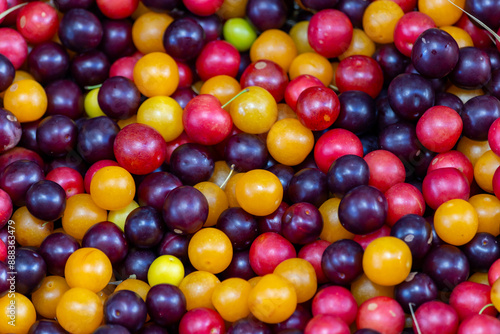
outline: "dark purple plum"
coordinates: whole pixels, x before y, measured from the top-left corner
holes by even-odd
[[[92,50],[77,55],[73,58],[70,67],[71,74],[76,83],[81,87],[93,86],[95,85],[102,84],[107,79],[109,75],[110,63],[107,57],[103,52],[96,50]]]
[[[65,156],[59,158],[55,158],[48,164],[46,168],[46,172],[48,173],[54,169],[60,167],[67,167],[72,168],[78,171],[83,177],[89,167],[83,158],[74,150],[72,150]]]
[[[49,83],[45,88],[48,103],[47,108],[47,115],[63,115],[75,120],[79,118],[82,114],[84,109],[84,96],[80,87],[74,82],[70,80],[64,79]]]
[[[160,326],[169,326],[178,323],[182,317],[186,312],[186,300],[184,295],[180,289],[176,286],[168,284],[158,284],[150,288],[146,298],[146,304],[148,313],[153,321]]]
[[[399,219],[391,228],[391,235],[404,241],[409,247],[414,261],[422,259],[430,249],[432,244],[432,228],[428,222],[422,217],[415,214],[408,214]]]
[[[167,28],[163,36],[163,45],[167,53],[176,59],[183,60],[188,60],[196,58],[205,44],[205,38],[206,40],[205,32],[201,25],[191,18],[179,18],[181,19],[174,20]]]
[[[137,279],[148,282],[147,275],[149,268],[151,264],[157,257],[156,253],[151,249],[137,249],[133,248],[128,250],[129,251],[124,261],[120,264],[121,266],[119,272],[121,275],[122,279],[126,279],[131,275],[135,275]]]
[[[288,197],[292,203],[307,202],[319,207],[328,197],[327,176],[317,168],[304,168],[295,174],[290,181],[288,189]]]
[[[500,27],[500,20],[498,19],[500,16],[500,1],[496,0],[466,0],[465,5],[465,10],[479,20],[496,32],[497,32]]]
[[[183,184],[191,186],[203,181],[207,181],[213,173],[215,164],[212,154],[207,147],[200,144],[192,143],[186,143],[177,147],[172,153],[170,160],[170,171],[181,180]]]
[[[54,0],[55,5],[58,10],[64,13],[72,9],[77,8],[89,9],[95,2],[95,0]]]
[[[22,136],[22,127],[20,123],[14,114],[6,109],[0,108],[0,154],[15,147],[20,141]]]
[[[492,235],[485,232],[480,232],[473,236],[475,237],[461,248],[469,261],[471,270],[478,272],[487,272],[491,266],[500,256],[500,242]]]
[[[153,322],[148,322],[136,333],[139,334],[168,334],[168,330],[165,328]]]
[[[15,291],[24,295],[29,295],[39,287],[46,276],[47,270],[46,264],[42,256],[35,250],[28,248],[21,247],[16,249],[15,256],[14,272],[16,272],[15,277]]]
[[[216,14],[211,14],[213,15],[205,16],[189,15],[186,17],[192,18],[202,27],[205,33],[205,39],[207,43],[214,40],[218,39],[221,35],[223,27],[223,24],[220,17]]]
[[[182,1],[178,0],[144,0],[142,1],[144,5],[145,6],[151,9],[161,11],[170,11],[177,7],[177,5]]]
[[[201,229],[207,218],[208,214],[208,202],[205,196],[200,191],[193,187],[189,186],[182,186],[172,190],[165,200],[162,212],[164,221],[169,230],[179,234],[192,234]]]
[[[455,95],[451,93],[445,92],[441,92],[443,93],[437,93],[435,97],[435,105],[438,106],[438,105],[445,106],[449,107],[453,109],[459,114],[461,114],[464,105],[461,99]]]
[[[102,325],[97,328],[92,334],[130,334],[130,331],[125,327],[120,325],[112,324],[107,325],[106,323],[106,325]]]
[[[364,159],[355,155],[344,155],[333,162],[327,174],[328,190],[337,197],[342,198],[347,192],[356,187],[362,185],[368,185],[369,179],[369,169],[368,165]]]
[[[19,206],[25,205],[26,201],[25,202],[26,193],[31,186],[33,184],[44,179],[44,173],[40,166],[35,162],[27,160],[19,160],[14,162],[13,162],[3,169],[0,175],[0,188],[8,193],[14,205]]]
[[[22,134],[21,139],[19,143],[19,146],[26,148],[35,152],[41,155],[44,153],[39,149],[37,141],[36,136],[38,125],[43,119],[42,117],[41,119],[31,122],[21,123],[22,130]]]
[[[347,15],[351,22],[354,28],[361,28],[363,27],[362,23],[363,15],[367,6],[371,3],[365,0],[339,0],[336,9],[342,12]]]
[[[63,157],[73,150],[77,142],[78,130],[74,121],[69,117],[62,115],[46,116],[39,124],[36,133],[36,138],[39,149],[48,156],[57,158],[59,157]]]
[[[230,264],[222,273],[218,274],[218,275],[222,280],[233,277],[241,278],[247,280],[256,276],[257,276],[253,270],[250,264],[249,257],[249,250],[235,251]]]
[[[383,72],[385,82],[390,83],[394,78],[400,74],[404,73],[406,68],[410,61],[410,59],[402,54],[395,46],[394,44],[385,44],[378,48],[372,57],[378,62]]]
[[[112,264],[122,261],[126,258],[128,251],[128,244],[123,232],[114,222],[104,221],[96,224],[89,228],[82,239],[82,247],[91,247],[99,249],[107,255]]]
[[[185,88],[180,88],[175,91],[171,96],[179,105],[180,107],[184,109],[190,100],[194,98],[197,95],[190,86]]]
[[[125,221],[124,232],[127,239],[133,246],[140,248],[146,248],[155,247],[162,239],[166,228],[160,213],[154,208],[150,206],[141,206],[130,212]]]
[[[333,126],[334,127],[342,128],[350,131],[358,135],[365,133],[372,129],[377,119],[376,112],[375,102],[371,96],[364,92],[352,90],[354,91],[346,91],[339,95],[340,107],[339,114]]]
[[[381,149],[387,150],[399,157],[404,163],[412,162],[417,160],[417,156],[420,154],[421,150],[416,134],[416,128],[414,124],[405,121],[401,121],[387,126],[379,133],[379,145]]]
[[[380,149],[378,142],[378,136],[374,134],[368,133],[359,137],[363,147],[363,156],[364,156],[373,151]]]
[[[341,200],[338,210],[339,220],[343,227],[352,233],[360,235],[368,234],[381,228],[384,224],[387,216],[388,204],[386,199],[383,193],[375,187],[364,185],[360,185],[347,193]]]
[[[45,261],[47,265],[48,272],[53,275],[64,276],[64,269],[68,258],[73,252],[80,248],[78,241],[70,235],[60,232],[56,232],[46,237],[43,241],[39,248],[39,252]]]
[[[241,319],[233,323],[229,326],[227,330],[227,334],[272,334],[273,332],[269,326],[265,323],[258,320],[253,316],[251,315],[246,318]]]
[[[126,327],[129,331],[134,332],[138,331],[145,323],[147,315],[147,310],[146,305],[142,298],[135,292],[130,290],[122,290],[115,292],[109,296],[104,304],[104,320],[105,324],[114,324]]]
[[[395,286],[394,293],[395,298],[406,313],[410,313],[410,309],[409,304],[412,302],[414,310],[418,308],[423,303],[437,299],[438,295],[438,290],[436,285],[430,277],[424,273],[420,273],[412,272],[405,281]]]
[[[276,175],[280,181],[282,185],[283,189],[283,201],[288,201],[288,188],[289,184],[295,173],[293,168],[292,167],[281,164],[275,164],[270,167],[266,169]]]
[[[446,244],[443,244],[431,250],[424,259],[423,268],[423,272],[430,276],[437,286],[440,291],[451,291],[458,284],[467,280],[470,271],[469,262],[465,254],[458,248],[454,246]]]
[[[348,239],[341,239],[328,246],[323,253],[321,261],[321,266],[325,275],[331,283],[339,285],[348,285],[356,279],[363,273],[362,260],[364,251],[360,244],[355,241]]]
[[[302,0],[302,5],[306,8],[315,11],[319,11],[324,9],[328,9],[335,8],[338,2],[338,0]]]
[[[216,227],[227,235],[231,242],[234,250],[241,250],[249,248],[254,239],[259,235],[258,223],[254,216],[250,214],[238,207],[231,207],[222,212],[217,221]]]
[[[7,294],[10,289],[11,286],[11,282],[7,280],[11,276],[8,274],[10,271],[8,267],[6,262],[0,261],[0,298]]]
[[[64,47],[57,43],[51,41],[36,45],[28,55],[28,67],[29,71],[37,81],[44,85],[57,80],[64,79],[66,76],[69,69],[70,62],[70,58]]]
[[[86,9],[78,8],[67,10],[59,24],[58,34],[61,41],[62,45],[71,50],[77,52],[85,52],[96,48],[100,44],[103,34],[102,25],[96,15]]]
[[[276,333],[281,333],[286,330],[294,329],[303,331],[307,325],[308,321],[312,318],[311,312],[306,307],[301,304],[298,304],[293,314],[286,320],[282,322],[272,325],[273,331]]]
[[[58,183],[48,180],[42,180],[33,184],[28,190],[26,194],[26,206],[29,212],[36,218],[47,221],[53,221],[61,218],[66,207],[66,192]]]
[[[102,25],[103,33],[100,45],[100,48],[112,62],[113,61],[119,58],[132,55],[136,49],[133,42],[132,35],[132,21],[125,19],[119,20],[105,20],[101,21]]]
[[[7,57],[2,54],[0,54],[0,91],[5,91],[12,83],[14,79],[15,75],[15,68],[12,63]]]
[[[264,31],[270,29],[278,29],[285,25],[287,13],[287,6],[283,0],[249,0],[247,3],[246,14],[251,23],[260,31]]]
[[[421,33],[413,45],[411,57],[412,63],[417,71],[425,77],[432,78],[442,78],[449,74],[455,67],[459,59],[459,48],[457,43],[453,37],[448,33],[437,28],[432,28]]]
[[[500,51],[495,47],[489,47],[483,50],[488,54],[492,71],[494,71],[500,68]]]
[[[488,54],[484,51],[478,48],[472,47],[464,47],[459,49],[460,56],[459,60],[455,67],[448,77],[453,84],[464,89],[477,89],[482,87],[490,80],[491,74],[491,66]]]
[[[393,110],[403,118],[410,121],[415,121],[428,109],[434,105],[435,94],[432,86],[430,82],[418,74],[407,73],[403,73],[394,78],[389,85],[388,92],[389,102]]]
[[[282,234],[286,239],[295,244],[305,245],[318,239],[323,229],[323,219],[321,214],[315,206],[309,203],[304,202],[291,205],[284,213],[282,219]]]
[[[28,334],[67,334],[68,332],[61,327],[61,325],[55,321],[42,319],[35,322],[30,328],[28,332]]]
[[[497,98],[498,99],[500,99],[500,67],[499,69],[492,71],[490,80],[486,85],[484,88],[489,94]]]
[[[377,127],[379,131],[384,129],[388,126],[399,122],[404,120],[401,116],[393,110],[389,102],[389,96],[384,96],[380,97],[376,100],[377,122]]]
[[[463,130],[462,134],[472,140],[481,141],[487,140],[488,131],[491,125],[496,119],[500,117],[500,101],[496,97],[487,95],[477,96],[472,98],[465,103],[461,115],[463,123]]]
[[[190,238],[186,235],[182,235],[171,232],[166,232],[158,246],[158,255],[172,255],[176,257],[183,262],[189,262],[188,253],[188,247]]]
[[[170,192],[170,191],[182,185],[182,182],[173,174],[166,172],[155,172],[148,175],[143,179],[138,188],[138,203],[142,206],[151,206],[161,212],[165,199]]]
[[[260,169],[264,167],[268,160],[268,153],[266,145],[263,139],[256,135],[245,133],[240,133],[230,137],[227,141],[225,147],[224,156],[225,160],[229,166],[234,165],[237,172],[246,172],[255,169]]]
[[[120,129],[116,122],[106,116],[101,116],[92,118],[85,121],[78,135],[77,150],[79,154],[83,157],[87,163],[92,164],[100,160],[107,160],[105,159],[113,160],[115,159],[114,155],[113,146],[114,140]]]
[[[98,103],[103,112],[109,117],[115,119],[127,119],[136,114],[141,102],[141,95],[135,84],[130,79],[120,76],[115,76],[105,80],[99,90],[98,95]]]
[[[279,206],[274,212],[269,215],[265,216],[257,217],[259,233],[260,234],[268,232],[274,232],[282,235],[282,218],[285,212],[289,206],[286,202],[282,202]]]

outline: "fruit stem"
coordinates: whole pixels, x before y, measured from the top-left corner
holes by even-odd
[[[221,183],[220,187],[223,191],[227,183],[231,177],[234,172],[235,165],[233,163],[230,167],[231,169],[226,178],[222,184]]]
[[[494,304],[491,303],[486,305],[479,311],[480,316],[482,314],[483,312],[483,311],[489,307],[494,307]]]
[[[114,285],[118,285],[122,283],[122,282],[128,279],[136,279],[136,275],[134,274],[131,275],[127,278],[125,280],[115,281],[109,282],[108,284]]]
[[[337,87],[332,84],[331,83],[328,87],[334,90],[335,91],[339,91],[338,87]]]
[[[84,86],[84,89],[88,90],[92,90],[98,88],[99,88],[103,85],[102,84],[98,84],[96,85],[88,86]]]
[[[18,9],[23,7],[27,5],[28,3],[29,2],[25,2],[12,7],[6,10],[1,13],[0,14],[0,20],[1,20],[11,13]]]
[[[421,334],[421,329],[420,331],[419,325],[414,312],[413,307],[416,304],[412,303],[407,304],[409,305],[410,312],[416,328],[418,334]]]
[[[493,35],[496,40],[500,43],[500,36],[485,24],[481,21],[475,17],[471,14],[466,11],[452,1],[450,0],[446,0],[454,6],[459,9],[486,30]]]
[[[44,226],[48,224],[51,222],[47,221],[43,223],[42,226],[42,227],[46,227]]]
[[[228,101],[223,105],[222,104],[222,108],[224,108],[228,105],[234,100],[242,94],[250,91],[249,90],[248,88],[247,88],[243,90],[237,94]]]

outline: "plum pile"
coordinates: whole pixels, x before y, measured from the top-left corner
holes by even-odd
[[[500,36],[500,0],[62,0],[42,1],[0,0],[0,333],[281,334],[500,333]]]

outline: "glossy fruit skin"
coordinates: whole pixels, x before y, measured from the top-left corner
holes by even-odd
[[[74,333],[79,333],[92,332],[101,324],[103,317],[103,305],[101,299],[92,291],[78,286],[67,291],[62,297],[56,309],[56,314],[58,321],[63,328]]]
[[[162,215],[166,225],[169,229],[179,234],[192,234],[201,229],[208,215],[208,202],[204,195],[198,190],[193,187],[187,186],[182,186],[174,189],[167,196],[163,205]]]
[[[418,121],[416,130],[417,132],[417,137],[424,147],[432,151],[440,153],[450,151],[455,145],[459,138],[463,128],[463,123],[458,113],[449,107],[441,106],[434,106],[434,107],[427,109]],[[440,132],[440,135],[435,135]],[[435,140],[436,137],[440,139]]]
[[[439,290],[443,290],[450,291],[457,285],[467,279],[469,272],[469,263],[466,256],[461,250],[456,247],[451,245],[444,244],[431,250],[424,259],[423,268],[423,272],[429,275],[436,284]],[[442,265],[446,262],[447,266]]]
[[[225,324],[223,319],[216,311],[206,308],[202,307],[200,308],[196,308],[189,311],[183,316],[179,324],[179,334],[210,333],[219,334],[223,334],[225,331]]]
[[[296,257],[296,251],[291,243],[286,239],[280,235],[274,232],[266,232],[257,237],[253,242],[250,248],[249,259],[251,267],[256,274],[260,276],[272,273],[278,264],[279,264],[285,260]]]
[[[496,332],[500,330],[500,321],[495,317],[483,314],[476,314],[466,319],[459,325],[457,333],[460,334],[464,334],[469,332],[474,329],[475,330],[479,330],[484,333]]]
[[[142,327],[146,320],[147,313],[146,304],[138,294],[129,290],[122,290],[113,293],[109,296],[104,304],[104,320],[106,324],[114,324],[121,325],[134,332]]]
[[[448,200],[457,199],[468,200],[470,192],[470,187],[464,174],[456,168],[451,167],[447,167],[434,170],[427,174],[422,184],[422,193],[426,202],[431,208],[436,209],[442,204]]]
[[[65,275],[68,285],[73,288],[75,287],[88,289],[94,292],[97,292],[103,289],[108,283],[111,278],[112,272],[112,266],[110,261],[106,255],[101,251],[95,248],[80,248],[70,255],[65,266]]]
[[[370,57],[362,55],[353,55],[342,60],[337,69],[335,76],[335,80],[338,88],[341,93],[352,90],[359,90],[369,94],[372,98],[376,98],[382,89],[383,83],[383,73],[381,67],[375,60]]]
[[[338,158],[344,155],[351,154],[363,157],[363,147],[361,142],[358,137],[351,132],[340,128],[330,130],[325,133],[318,139],[314,148],[314,159],[319,168],[323,173],[327,173],[332,163]]]
[[[278,323],[285,320],[292,315],[296,307],[297,297],[293,286],[285,279],[275,274],[269,274],[262,277],[256,285],[250,292],[248,303],[250,310],[255,317],[260,320],[267,323]],[[266,301],[272,301],[271,308],[274,311],[270,313],[265,310],[269,307]]]
[[[457,332],[459,321],[458,315],[453,307],[440,301],[429,301],[423,304],[416,310],[415,315],[417,321],[418,321],[420,329],[423,333],[431,333],[436,330],[440,333],[452,334]],[[416,328],[415,323],[412,328]]]
[[[167,53],[176,59],[185,60],[196,58],[200,52],[205,42],[205,33],[203,29],[194,19],[186,18],[180,18],[171,23],[167,28],[163,36],[163,45]]]
[[[248,65],[241,75],[240,82],[242,89],[251,86],[258,86],[264,88],[270,92],[278,103],[283,100],[285,90],[289,82],[288,77],[280,65],[270,60],[262,59]]]
[[[285,211],[282,218],[282,233],[290,242],[298,244],[306,244],[315,240],[318,238],[323,228],[323,220],[319,211],[315,206],[309,203],[302,202],[294,204]]]
[[[473,315],[478,314],[483,307],[491,303],[490,292],[492,288],[486,285],[474,282],[470,282],[466,281],[459,284],[454,288],[450,296],[449,304],[456,310],[461,321]],[[493,316],[497,315],[496,309],[488,307],[481,314]]]
[[[344,285],[349,284],[358,278],[363,272],[362,262],[363,256],[363,248],[355,241],[347,239],[342,239],[334,242],[324,250],[321,260],[321,265],[324,274],[329,281],[335,284]]]
[[[148,313],[154,322],[162,326],[168,326],[177,323],[182,317],[186,311],[186,299],[178,287],[170,284],[157,284],[150,289],[146,298],[146,304]]]
[[[7,166],[0,174],[0,188],[6,192],[10,197],[14,205],[19,206],[25,205],[26,201],[25,202],[26,193],[32,184],[33,184],[44,179],[43,171],[37,163],[26,160],[18,160]]]
[[[170,255],[162,255],[153,260],[147,272],[147,280],[152,288],[153,287],[159,284],[170,284],[176,286],[180,284],[184,276],[185,271],[182,262],[174,256]]]
[[[102,25],[96,16],[91,12],[85,9],[75,8],[67,12],[61,21],[60,26],[58,31],[59,37],[64,46],[65,46],[71,50],[78,52],[85,52],[96,48],[99,44],[102,38]],[[84,29],[83,27],[88,27]]]
[[[409,304],[412,303],[412,308],[417,308],[426,302],[437,299],[438,295],[438,291],[436,285],[430,277],[423,273],[410,273],[407,279],[403,282],[397,285],[394,290],[395,299],[399,302],[405,312],[410,313],[410,309]]]
[[[55,182],[47,180],[42,180],[32,185],[26,193],[26,205],[31,214],[37,218],[42,220],[51,221],[57,220],[57,219],[62,217],[64,211],[66,206],[66,194],[63,188]]]
[[[5,109],[1,108],[0,111],[0,119],[1,128],[0,133],[2,134],[2,138],[0,144],[2,148],[0,151],[2,153],[8,150],[14,148],[18,144],[21,139],[22,131],[21,125],[15,116],[9,111]]]
[[[342,199],[339,206],[339,219],[342,225],[349,231],[356,234],[367,234],[373,232],[381,227],[386,220],[388,207],[387,201],[382,192],[371,186],[361,185],[348,192]]]
[[[268,171],[259,169],[246,172],[236,184],[236,199],[243,209],[249,213],[258,216],[265,216],[275,211],[281,203],[283,196],[283,188],[280,181],[275,175]]]
[[[181,145],[174,149],[170,158],[170,172],[177,176],[184,185],[194,185],[200,182],[208,180],[212,174],[214,169],[214,160],[213,155],[207,147],[203,145],[189,142]]]
[[[412,49],[412,55],[411,53],[412,63],[418,72],[422,74],[423,76],[431,78],[441,78],[449,74],[453,69],[457,63],[459,58],[459,51],[457,42],[446,32],[436,28],[432,28],[423,32],[417,39]]]
[[[314,131],[320,131],[329,128],[336,120],[339,114],[340,108],[340,103],[338,97],[330,88],[322,87],[311,87],[304,90],[299,96],[297,102],[296,111],[299,121],[308,128]]]
[[[360,305],[356,322],[357,328],[371,328],[386,334],[395,334],[403,331],[405,320],[404,312],[400,305],[392,298],[383,296],[379,296],[370,299],[364,302]]]
[[[391,82],[388,90],[389,102],[394,111],[405,119],[412,121],[419,119],[426,111],[433,106],[435,97],[434,91],[429,81],[416,74],[403,73],[399,75],[393,80]]]
[[[478,219],[477,212],[471,204],[461,199],[454,199],[446,202],[439,206],[435,213],[434,220],[434,225],[437,234],[443,241],[456,246],[460,246],[469,242],[476,234],[478,227]],[[459,233],[453,232],[457,229],[461,229]]]
[[[227,75],[232,77],[236,76],[241,59],[240,55],[234,46],[225,41],[216,40],[206,44],[201,51],[196,61],[196,68],[201,79],[205,81],[214,76],[219,75]]]
[[[332,9],[326,9],[321,11],[320,11],[313,16],[308,27],[308,38],[312,48],[321,55],[327,58],[334,58],[340,55],[348,48],[352,38],[353,27],[349,19],[345,14],[338,10]],[[338,23],[335,25],[330,25],[331,20]]]

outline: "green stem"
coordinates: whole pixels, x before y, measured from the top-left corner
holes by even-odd
[[[222,184],[221,183],[220,187],[223,191],[227,183],[231,177],[234,171],[235,166],[233,163],[230,168],[231,168],[231,169],[226,178]]]
[[[0,20],[4,18],[8,15],[16,10],[25,6],[29,3],[27,1],[26,3],[22,3],[12,7],[6,10],[1,13],[0,14]]]
[[[488,304],[483,307],[479,312],[479,314],[482,314],[483,311],[489,307],[494,307],[494,304],[490,303],[492,304]]]
[[[86,86],[83,88],[87,90],[92,90],[98,88],[99,88],[103,85],[101,84],[96,84],[98,85]]]
[[[339,91],[338,87],[337,87],[332,84],[330,84],[329,87],[334,90],[337,91]]]
[[[222,108],[224,108],[228,105],[234,100],[242,94],[250,91],[249,90],[248,88],[247,88],[243,90],[236,95],[223,105]]]
[[[419,325],[414,312],[413,307],[416,304],[412,303],[409,303],[409,307],[411,315],[415,325],[415,328],[418,334],[421,334],[421,329],[420,331]]]

